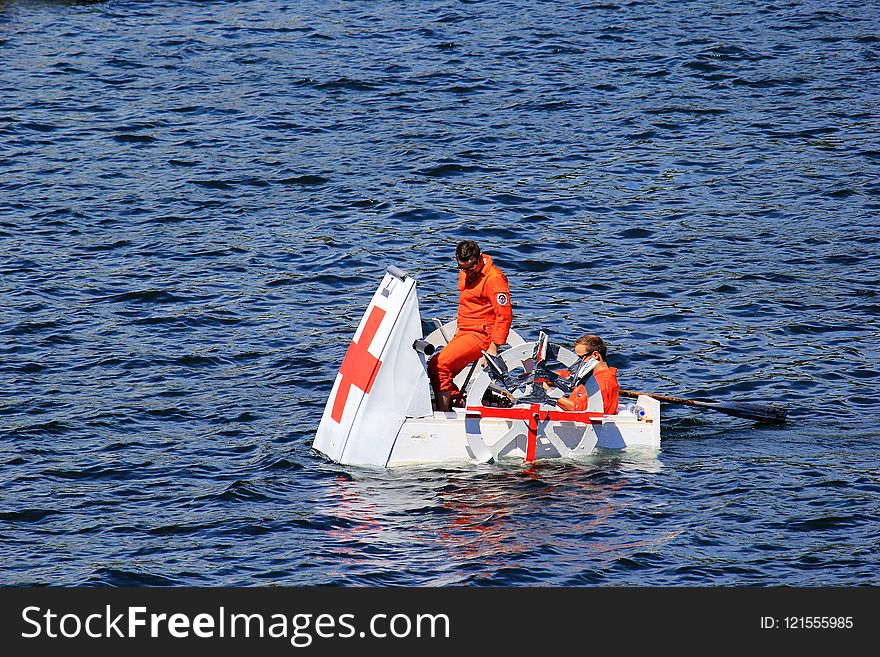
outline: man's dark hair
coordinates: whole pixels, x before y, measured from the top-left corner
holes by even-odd
[[[459,242],[456,248],[456,257],[458,261],[465,262],[469,262],[480,257],[481,253],[479,245],[475,241],[469,240],[466,240]]]
[[[607,359],[607,349],[603,340],[597,335],[586,334],[580,337],[575,341],[575,345],[580,344],[586,347],[588,355],[597,350],[601,356],[603,361]]]

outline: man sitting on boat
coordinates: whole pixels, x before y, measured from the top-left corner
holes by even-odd
[[[457,243],[456,258],[460,270],[458,286],[459,290],[459,303],[456,335],[428,362],[428,373],[433,390],[436,410],[449,411],[453,400],[459,398],[461,393],[452,379],[468,365],[482,356],[484,350],[491,355],[497,355],[499,346],[506,343],[512,320],[512,310],[509,286],[506,276],[494,263],[491,257],[482,253],[478,244],[470,239]]]
[[[607,347],[603,340],[597,335],[585,334],[577,339],[574,344],[574,352],[581,360],[586,361],[593,359],[598,360],[592,368],[592,373],[601,391],[605,415],[617,414],[620,387],[617,378],[617,368],[611,367],[606,363]],[[589,400],[585,385],[581,383],[575,387],[567,397],[560,397],[555,403],[564,410],[571,411],[587,411]]]

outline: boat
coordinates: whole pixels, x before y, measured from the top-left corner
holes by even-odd
[[[647,394],[638,396],[634,403],[619,406],[616,414],[604,415],[601,393],[591,371],[594,362],[580,360],[572,350],[552,342],[543,330],[530,342],[512,328],[506,345],[494,357],[487,354],[457,375],[455,382],[463,394],[464,404],[449,411],[434,411],[427,369],[428,359],[455,334],[456,321],[433,320],[433,330],[426,334],[419,309],[416,280],[395,265],[388,266],[356,330],[337,373],[313,441],[313,448],[334,462],[345,465],[389,468],[416,464],[487,463],[514,460],[531,462],[548,459],[577,459],[591,456],[598,450],[626,450],[632,448],[660,449],[660,402]],[[554,400],[577,383],[586,386],[589,407],[584,411],[563,411]]]

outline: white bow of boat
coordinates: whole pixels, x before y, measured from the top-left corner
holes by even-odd
[[[586,411],[563,411],[552,402],[562,392],[554,388],[547,398],[535,367],[536,354],[546,354],[547,343],[544,333],[535,342],[527,342],[511,329],[506,350],[500,352],[494,369],[477,363],[459,373],[455,381],[465,394],[466,406],[446,412],[432,410],[431,389],[427,372],[427,359],[456,333],[454,320],[423,336],[415,280],[396,267],[390,266],[367,307],[339,369],[313,442],[313,448],[340,464],[390,467],[416,463],[487,462],[510,458],[528,461],[552,458],[580,458],[591,455],[597,448],[621,450],[633,447],[660,449],[660,402],[646,395],[639,396],[634,407],[621,405],[615,415],[604,415],[600,387],[588,371],[583,380],[590,400]],[[573,370],[579,359],[573,352],[561,346],[552,354],[558,363]],[[506,370],[508,386],[499,384],[498,369]]]

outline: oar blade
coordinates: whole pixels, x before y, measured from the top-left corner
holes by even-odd
[[[776,405],[747,402],[730,402],[726,403],[702,401],[667,396],[650,393],[643,393],[625,390],[620,390],[620,396],[637,397],[642,393],[664,402],[688,405],[712,409],[725,414],[761,422],[778,423],[785,423],[787,415],[787,409]]]
[[[763,404],[748,402],[730,402],[728,403],[706,403],[702,404],[715,410],[732,416],[764,422],[775,423],[785,423],[787,415],[787,409],[781,407]]]

